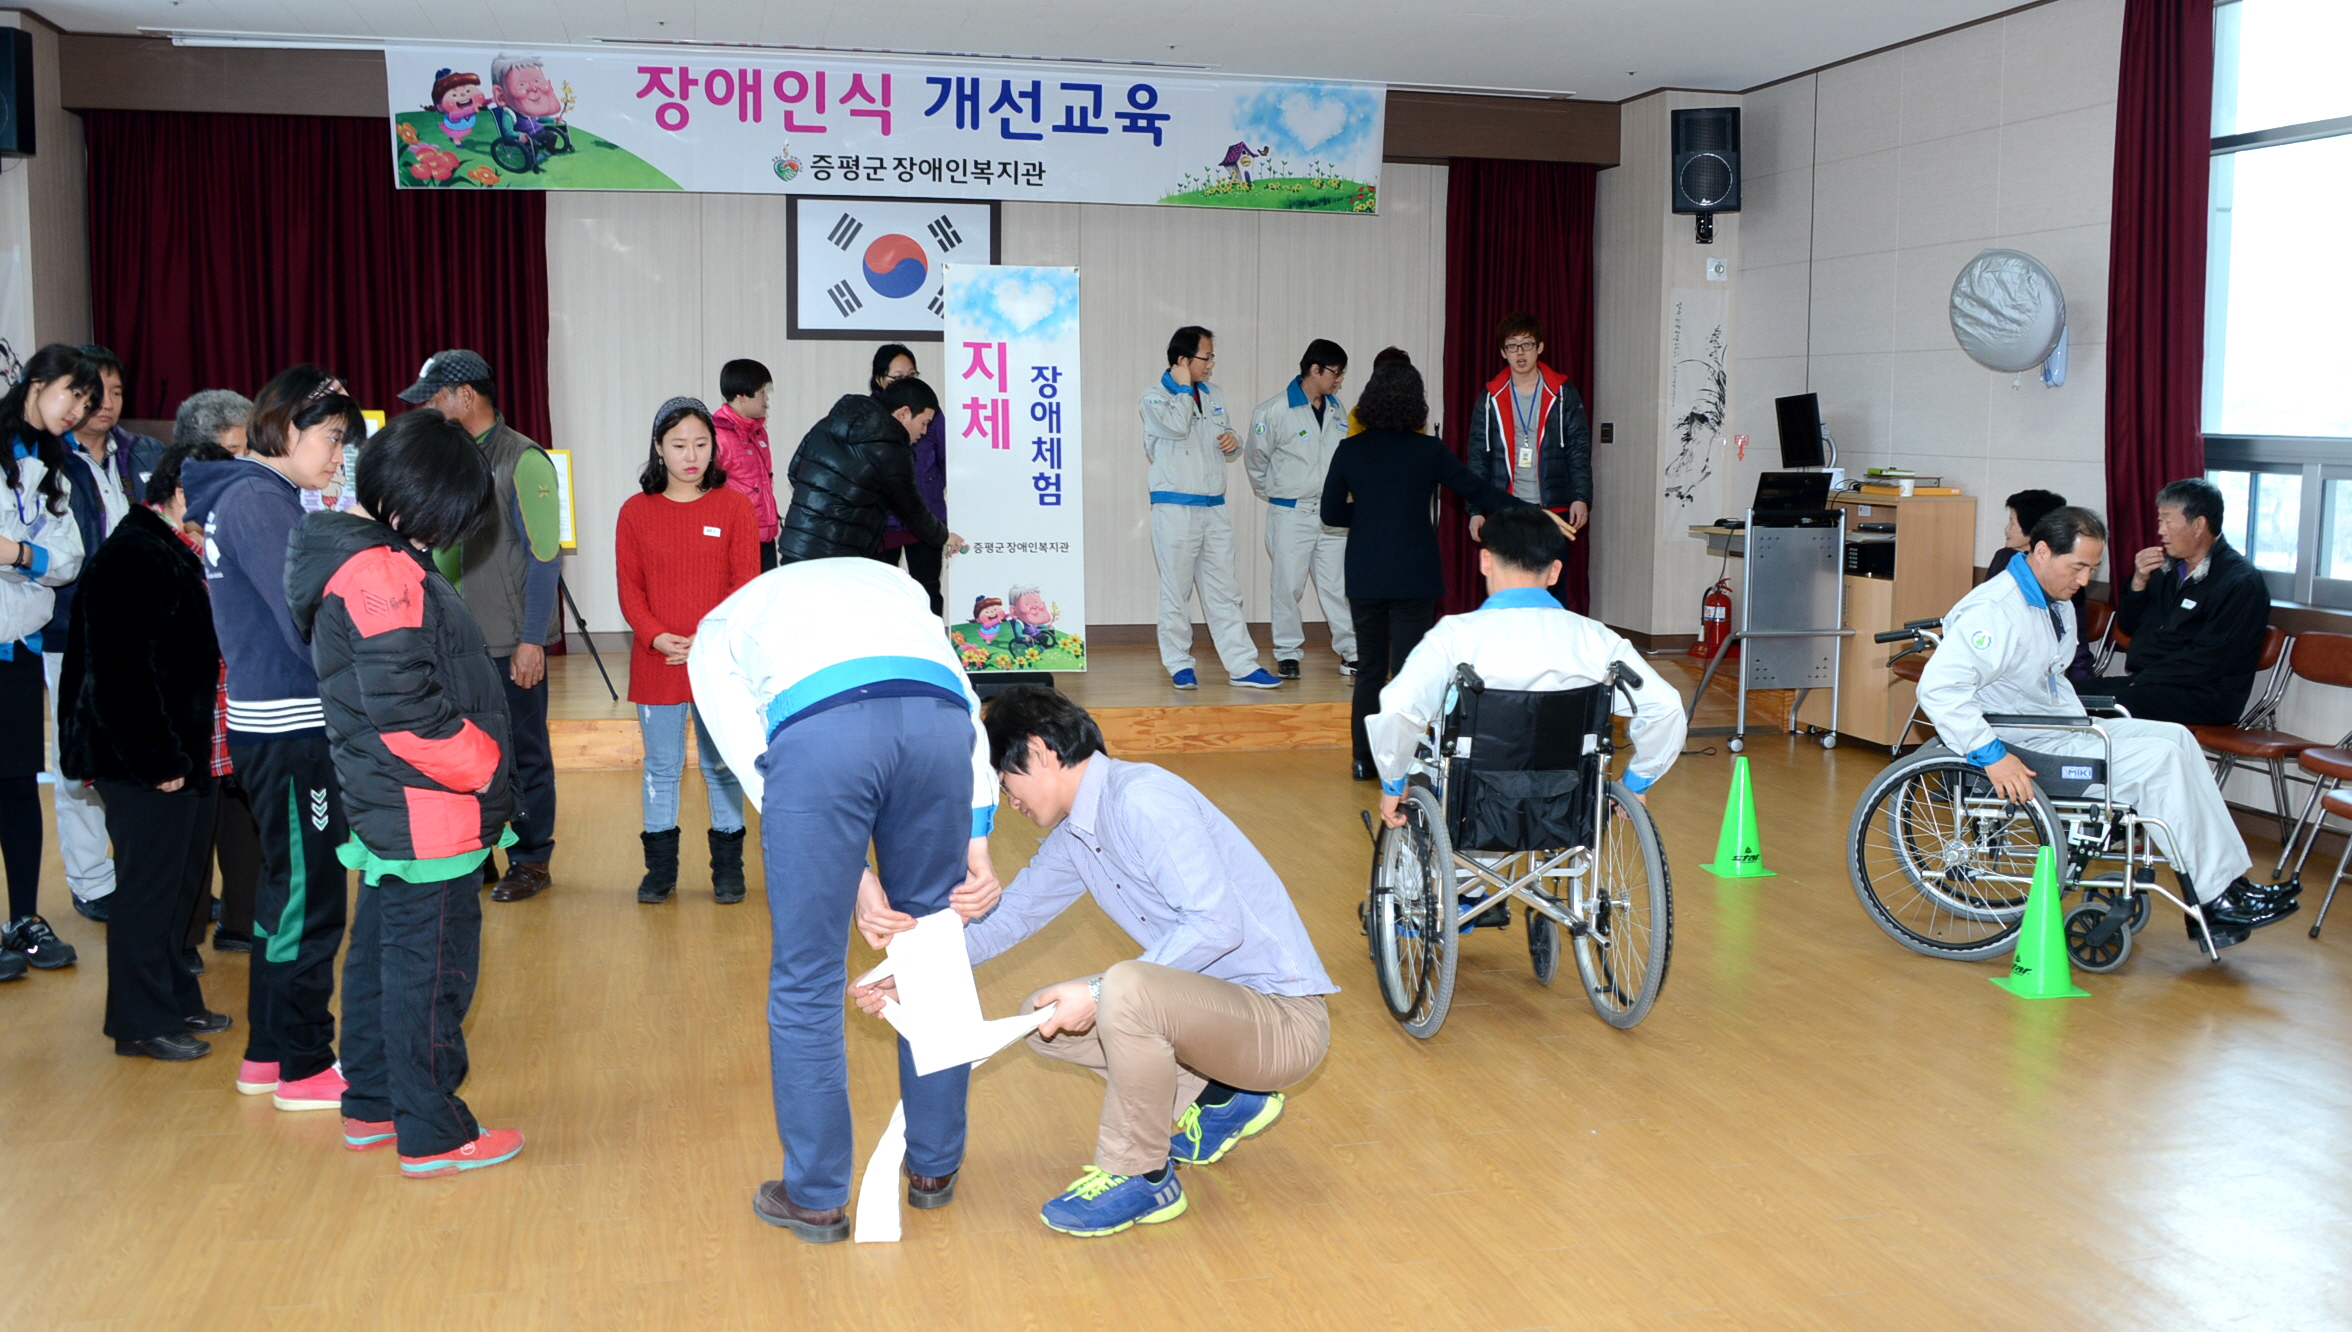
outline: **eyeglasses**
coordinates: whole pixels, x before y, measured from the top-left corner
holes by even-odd
[[[1523,340],[1503,344],[1501,350],[1506,354],[1536,351],[1540,344],[1536,342]]]
[[[1213,364],[1217,360],[1214,354],[1202,356],[1198,355],[1185,358],[1190,360],[1197,361],[1204,363]]]

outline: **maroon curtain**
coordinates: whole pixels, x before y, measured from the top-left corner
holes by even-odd
[[[397,398],[432,352],[451,347],[474,348],[494,367],[502,412],[516,429],[551,446],[547,377],[548,306],[544,194],[534,191],[395,189],[387,129],[378,119],[112,111],[84,112],[88,156],[94,331],[127,365],[128,417],[167,419],[193,390],[226,387],[251,396],[271,376],[295,362],[314,361],[346,379],[363,406],[398,413]]]
[[[1545,361],[1576,385],[1595,424],[1594,468],[1597,475],[1609,462],[1598,442],[1598,418],[1593,399],[1594,268],[1593,247],[1597,167],[1586,164],[1456,158],[1450,162],[1447,225],[1445,367],[1446,402],[1432,406],[1442,423],[1446,442],[1459,455],[1465,451],[1470,421],[1486,385],[1504,369],[1493,333],[1499,320],[1515,311],[1534,313],[1547,327]],[[1439,534],[1448,590],[1441,612],[1468,610],[1484,596],[1461,502],[1448,490]],[[1588,610],[1588,570],[1593,532],[1606,527],[1609,515],[1596,510],[1583,539],[1572,544],[1565,574],[1571,608]]]
[[[2214,48],[2213,0],[2127,0],[2122,38],[2112,205],[2106,396],[2106,461],[2111,579],[2127,569],[2133,552],[2155,543],[2153,500],[2163,484],[2205,473],[2201,423]]]

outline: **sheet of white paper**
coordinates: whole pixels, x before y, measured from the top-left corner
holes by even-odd
[[[1036,1029],[1055,1010],[1053,1005],[1010,1018],[984,1019],[964,942],[962,919],[949,909],[920,919],[914,928],[892,938],[885,961],[853,982],[860,986],[895,977],[899,999],[885,1003],[882,1015],[909,1043],[917,1076],[927,1076],[954,1067],[979,1062]],[[860,1242],[888,1242],[900,1239],[897,1180],[905,1156],[904,1107],[901,1101],[863,1172],[856,1212],[855,1239]]]
[[[862,1174],[854,1227],[854,1242],[896,1242],[902,1238],[897,1179],[905,1156],[905,1109],[902,1101],[895,1106],[889,1122]]]

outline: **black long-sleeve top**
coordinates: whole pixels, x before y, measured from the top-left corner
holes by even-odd
[[[1531,507],[1479,476],[1432,435],[1389,430],[1368,430],[1343,441],[1333,456],[1320,504],[1323,523],[1351,529],[1345,553],[1346,594],[1350,598],[1439,598],[1445,591],[1434,517],[1434,494],[1440,485],[1459,493],[1475,512],[1482,514],[1509,507]]]
[[[2135,683],[2164,684],[2189,690],[2211,704],[2213,715],[2233,718],[2243,711],[2258,669],[2271,607],[2267,585],[2260,571],[2224,540],[2215,541],[2204,577],[2185,581],[2179,568],[2154,572],[2143,590],[2131,591],[2127,582],[2118,598],[2117,626],[2132,639],[2126,665]]]

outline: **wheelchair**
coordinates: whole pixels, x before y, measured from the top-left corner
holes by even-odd
[[[1619,665],[1608,683],[1560,692],[1488,690],[1474,669],[1463,664],[1452,681],[1445,718],[1420,744],[1400,809],[1406,824],[1392,829],[1365,816],[1374,833],[1374,856],[1363,916],[1381,997],[1389,1011],[1412,1036],[1428,1039],[1443,1026],[1453,997],[1461,936],[1476,919],[1516,898],[1524,908],[1529,955],[1537,982],[1550,985],[1558,972],[1563,934],[1591,1006],[1611,1026],[1630,1029],[1648,1015],[1667,977],[1673,922],[1669,872],[1661,841],[1646,808],[1607,771],[1615,749],[1611,699],[1641,686],[1639,678]],[[1488,895],[1464,905],[1463,892],[1484,887]]]
[[[2035,796],[2022,804],[1997,794],[1984,771],[1937,739],[1895,759],[1867,786],[1853,813],[1848,842],[1850,876],[1857,896],[1873,922],[1896,941],[1922,955],[1967,960],[1990,957],[2015,947],[2040,849],[2054,849],[2062,900],[2076,899],[2063,913],[2063,935],[2072,965],[2090,972],[2113,972],[2129,958],[2134,937],[2148,921],[2152,896],[2174,903],[2194,922],[2207,957],[2219,957],[2202,910],[2157,884],[2155,871],[2167,864],[2152,834],[2172,839],[2168,826],[2106,796],[2113,742],[2096,718],[1987,714],[1986,721],[2005,730],[2097,735],[2103,751],[2099,757],[2047,754],[2010,746],[2033,772]],[[1911,640],[1894,661],[1935,648],[1941,621],[1928,619],[1874,637],[1880,643]],[[2125,715],[2110,699],[2084,697],[2087,710]]]
[[[561,120],[541,120],[538,131],[528,136],[518,133],[512,115],[503,108],[493,108],[493,122],[498,134],[490,146],[490,156],[499,167],[510,173],[528,174],[540,172],[546,159],[575,151],[567,127]]]

